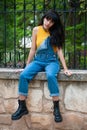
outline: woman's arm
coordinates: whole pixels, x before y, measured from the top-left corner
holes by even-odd
[[[59,57],[61,62],[64,69],[64,72],[65,74],[70,76],[71,74],[72,73],[68,70],[65,60],[62,49],[60,48],[61,49],[57,49],[57,51],[58,57]]]
[[[29,64],[32,60],[35,54],[36,50],[36,41],[37,31],[37,27],[35,27],[33,28],[32,37],[32,43],[30,51],[28,57],[26,64]]]

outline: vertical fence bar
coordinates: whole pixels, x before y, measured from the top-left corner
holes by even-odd
[[[24,9],[23,7],[24,15],[24,68],[26,65],[26,60],[25,62],[26,56],[26,47],[25,43],[26,33],[26,23],[25,25],[26,19],[26,5],[25,0],[24,1],[23,5]]]
[[[70,62],[71,53],[69,51],[68,56],[68,67],[70,68],[71,63]]]
[[[81,52],[77,52],[79,53],[78,56],[79,54],[78,62],[79,60],[79,64],[80,66],[81,59]],[[79,69],[81,67],[79,66],[78,66]]]
[[[5,63],[4,64],[6,68],[6,0],[4,0],[4,48],[5,46],[4,51],[4,55],[5,53],[4,57],[4,61]]]
[[[63,14],[64,20],[63,19],[64,24],[64,31],[65,33],[66,21],[66,1],[65,0],[63,1],[63,5],[64,9],[63,7],[64,16]],[[65,56],[65,43],[64,45],[64,58]]]
[[[12,61],[11,52],[9,52],[9,61]]]
[[[20,56],[20,52],[18,52],[18,60],[20,61],[21,60]]]
[[[53,7],[54,11],[56,8],[56,0],[54,0]]]
[[[84,69],[86,69],[86,63],[87,51],[87,12],[85,12],[84,19],[85,23],[84,21],[85,24],[84,27]],[[87,7],[86,3],[87,5],[86,0],[85,1],[85,11],[86,9],[86,5]]]
[[[74,64],[74,70],[76,67],[76,8],[75,6],[73,11],[74,13],[74,22],[73,20],[74,24],[74,62],[73,60]]]
[[[35,16],[36,18],[35,14],[36,8],[36,4],[35,0],[34,1],[33,5],[34,15],[34,27],[36,22],[35,21]]]
[[[1,59],[2,61],[1,56],[1,51],[0,54],[0,67],[1,65]]]
[[[43,12],[45,13],[46,8],[45,5],[45,0],[43,0]]]
[[[14,0],[14,67],[16,67],[16,0]]]

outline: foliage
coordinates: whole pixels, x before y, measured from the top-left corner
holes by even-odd
[[[77,51],[81,51],[87,48],[86,43],[84,48],[82,45],[83,42],[86,42],[87,38],[85,32],[87,32],[87,27],[85,22],[85,18],[87,13],[86,1],[84,0],[76,0],[78,1],[72,0],[66,0],[68,1],[60,0],[9,0],[11,1],[5,0],[1,0],[3,1],[0,1],[0,43],[0,51],[6,51],[15,53],[20,52],[24,53],[24,48],[26,53],[27,49],[28,51],[27,47],[26,50],[24,45],[24,47],[20,47],[23,36],[24,38],[28,37],[31,38],[32,32],[32,28],[36,25],[37,25],[40,19],[44,12],[45,12],[49,9],[53,9],[57,10],[60,14],[65,27],[66,36],[65,45],[65,54],[69,52],[74,52],[74,48],[76,52]],[[66,54],[66,59],[68,59],[67,56]],[[85,28],[86,26],[86,30]]]

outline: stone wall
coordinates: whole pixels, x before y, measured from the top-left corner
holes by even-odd
[[[60,107],[63,118],[63,122],[61,123],[55,123],[54,120],[53,113],[52,115],[53,107],[52,100],[50,96],[49,97],[49,92],[47,86],[47,81],[45,75],[45,73],[38,73],[38,74],[31,82],[29,86],[29,93],[26,103],[27,101],[27,106],[29,110],[29,114],[25,116],[23,116],[20,120],[16,121],[12,121],[11,118],[11,114],[16,110],[18,106],[17,102],[18,98],[17,92],[18,86],[18,82],[19,74],[18,70],[14,69],[0,69],[0,130],[87,130],[87,70],[81,71],[77,71],[79,70],[73,71],[72,69],[73,74],[70,78],[64,75],[62,71],[60,73],[58,77],[59,82],[60,86]]]

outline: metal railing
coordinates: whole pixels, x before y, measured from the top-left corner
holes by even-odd
[[[54,9],[60,13],[61,17],[62,20],[64,24],[66,37],[65,40],[64,49],[63,47],[64,52],[65,60],[66,58],[67,66],[71,69],[87,69],[87,5],[86,0],[84,0],[80,2],[80,0],[74,1],[76,0],[67,0],[69,1],[63,0],[19,0],[13,0],[9,1],[7,0],[4,0],[0,1],[0,67],[6,67],[21,68],[25,67],[26,63],[26,60],[29,52],[31,41],[32,32],[32,28],[37,25],[43,13],[50,9]]]

